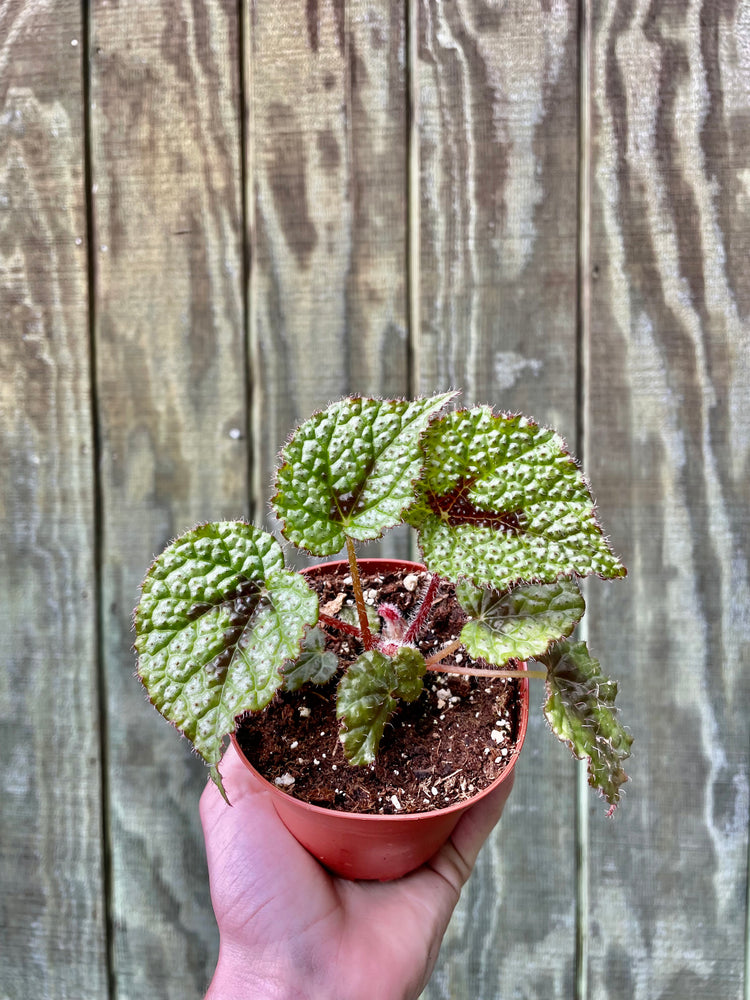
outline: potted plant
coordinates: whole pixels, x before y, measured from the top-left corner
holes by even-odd
[[[373,779],[382,745],[400,728],[400,758],[408,771],[412,739],[423,729],[428,692],[440,711],[465,700],[470,718],[489,686],[515,695],[515,721],[497,720],[479,754],[497,763],[497,781],[506,780],[526,732],[529,675],[546,679],[545,715],[552,731],[588,764],[589,780],[615,810],[626,776],[622,768],[632,742],[613,708],[617,685],[605,677],[584,643],[570,638],[585,610],[578,577],[619,578],[626,572],[601,531],[587,483],[559,435],[523,416],[494,413],[488,406],[446,411],[455,392],[414,400],[348,397],[313,415],[296,430],[280,453],[273,507],[287,542],[317,557],[346,552],[346,560],[297,571],[286,569],[282,545],[270,534],[244,521],[204,524],[178,537],[156,558],[145,579],[135,617],[138,674],[158,710],[190,740],[223,793],[219,765],[228,735],[237,741],[238,722],[270,719],[281,704],[287,720],[304,718],[329,741],[313,758],[354,783]],[[461,812],[492,785],[464,781],[455,802],[444,804],[430,775],[420,783],[424,802],[408,813],[397,794],[384,796],[365,814],[340,807],[335,788],[324,801],[302,802],[293,771],[300,740],[281,732],[290,765],[267,779],[281,817],[297,838],[332,869],[351,877],[394,877],[421,863],[448,838]],[[356,547],[405,522],[415,531],[423,564],[358,559]],[[402,846],[406,833],[431,822],[432,828],[416,846]],[[464,698],[444,686],[450,676],[475,686]],[[332,697],[324,729],[316,715],[326,693]],[[289,708],[306,691],[313,707]],[[387,846],[371,846],[376,827]],[[540,669],[526,671],[529,659]]]

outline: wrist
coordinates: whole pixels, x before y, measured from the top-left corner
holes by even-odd
[[[308,992],[295,979],[289,968],[283,968],[279,963],[267,961],[259,961],[256,955],[248,955],[242,950],[221,945],[216,968],[204,1000],[309,1000]]]

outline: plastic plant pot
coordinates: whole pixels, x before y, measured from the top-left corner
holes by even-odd
[[[520,681],[520,714],[516,744],[504,771],[492,784],[469,799],[442,809],[421,813],[386,815],[352,813],[319,807],[297,799],[265,779],[243,754],[234,735],[232,739],[241,759],[271,795],[277,814],[294,838],[332,872],[350,879],[388,880],[400,877],[422,865],[448,840],[462,815],[473,805],[509,779],[523,744],[528,723],[529,701],[528,679]],[[395,570],[424,571],[424,566],[413,562],[388,559],[364,559],[360,561],[360,570],[388,572]],[[347,563],[331,562],[308,568],[304,573],[315,574],[317,569],[339,567]]]

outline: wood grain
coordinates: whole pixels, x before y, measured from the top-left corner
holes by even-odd
[[[92,8],[92,143],[97,273],[95,316],[101,462],[104,651],[107,683],[114,971],[118,999],[200,996],[216,958],[216,932],[211,912],[197,806],[206,773],[147,702],[135,679],[130,619],[148,563],[173,536],[200,521],[246,515],[248,473],[243,324],[243,278],[238,27],[236,3],[139,2],[117,5],[100,0]]]
[[[610,823],[592,795],[576,828],[577,771],[541,721],[541,691],[532,689],[532,722],[509,806],[460,902],[425,998],[745,999],[750,765],[749,574],[750,326],[750,5],[744,0],[620,0],[607,4],[541,0],[306,0],[235,2],[0,0],[0,421],[4,668],[0,672],[0,874],[1,1000],[200,997],[218,950],[196,810],[204,772],[146,701],[135,680],[130,615],[145,568],[171,537],[198,520],[264,514],[276,451],[296,421],[343,393],[402,394],[462,386],[466,399],[529,413],[558,428],[580,449],[615,547],[631,569],[624,584],[588,587],[590,645],[621,684],[622,715],[636,737],[626,801]],[[589,94],[578,107],[578,12],[593,14]],[[90,53],[92,191],[85,191],[84,56]],[[95,286],[88,287],[86,207],[93,213]],[[577,316],[583,338],[583,409],[577,413]],[[579,109],[592,137],[579,162]],[[589,197],[578,206],[579,166],[591,180]],[[98,682],[98,619],[102,629],[103,681]]]
[[[500,410],[519,410],[560,429],[574,443],[576,425],[577,31],[576,4],[508,3],[494,7],[476,2],[424,3],[416,4],[418,55],[415,78],[419,148],[419,324],[415,347],[421,388],[462,386],[466,403],[491,402]],[[427,997],[446,998],[517,996],[570,998],[574,993],[576,940],[575,770],[567,752],[548,737],[539,706],[543,692],[532,686],[532,710],[526,746],[519,761],[516,785],[504,818],[484,852],[448,931]]]
[[[253,374],[257,464],[255,488],[260,510],[267,501],[277,451],[295,425],[319,407],[345,394],[404,395],[409,391],[406,283],[406,137],[405,16],[403,4],[360,0],[278,3],[262,0],[253,5],[247,44],[251,90],[248,203],[252,206],[253,271],[251,301],[255,356]],[[385,555],[403,543],[391,537],[379,550]]]
[[[750,248],[750,205],[746,178],[750,140],[750,69],[746,45],[750,8],[744,4],[622,3],[595,10],[592,62],[593,159],[592,170],[590,393],[587,428],[589,463],[607,525],[631,572],[627,584],[591,593],[591,639],[621,680],[623,712],[636,738],[628,798],[612,825],[591,819],[590,994],[598,998],[744,998],[749,768],[748,601],[750,349],[747,261]]]
[[[0,622],[4,653],[0,679],[0,941],[0,997],[79,998],[107,995],[97,661],[94,495],[87,294],[87,252],[83,157],[82,38],[79,3],[38,1],[0,5],[0,298],[3,326],[0,338],[0,450],[2,469],[0,572],[3,580]]]
[[[490,399],[506,409],[534,410],[539,418],[556,424],[572,441],[575,430],[575,338],[577,194],[576,5],[558,4],[551,15],[548,3],[508,3],[495,10],[478,2],[422,3],[418,6],[419,58],[417,78],[420,164],[420,323],[417,347],[422,385],[460,384],[470,400]]]

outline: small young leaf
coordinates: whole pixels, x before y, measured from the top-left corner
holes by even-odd
[[[382,621],[375,608],[371,605],[365,603],[365,609],[369,628],[372,634],[376,635],[380,632],[382,625]],[[354,625],[359,628],[359,619],[356,606],[352,605],[346,605],[341,610],[338,617],[347,624]]]
[[[451,413],[432,423],[421,439],[425,457],[424,475],[417,488],[417,499],[406,515],[406,520],[418,529],[421,551],[430,570],[455,582],[465,576],[475,583],[504,590],[520,582],[552,583],[561,576],[596,574],[607,579],[625,575],[626,570],[611,551],[596,520],[593,501],[581,473],[558,435],[521,416],[497,416],[487,406]]]
[[[301,575],[284,571],[282,549],[270,535],[243,522],[220,522],[201,526],[175,540],[156,560],[145,579],[135,619],[139,674],[155,707],[189,739],[216,775],[225,737],[234,730],[234,719],[244,711],[262,709],[282,682],[280,670],[285,660],[297,657],[306,626],[315,624],[318,612],[317,596]]]
[[[407,702],[417,701],[423,689],[423,679],[426,669],[425,657],[417,650],[408,646],[403,646],[398,651],[392,661],[393,668],[395,673],[396,683],[394,687],[394,694],[399,698]]]
[[[564,577],[555,583],[522,585],[503,592],[488,588],[479,588],[468,580],[457,584],[456,595],[462,607],[472,618],[462,629],[461,639],[472,657],[484,659],[493,664],[502,665],[512,658],[523,660],[544,654],[552,643],[570,634],[583,615],[585,608],[584,600],[575,581]]]
[[[547,701],[544,708],[545,715],[552,729],[561,741],[567,744],[578,759],[588,758],[589,784],[601,791],[613,810],[620,798],[620,787],[627,779],[622,764],[630,755],[632,738],[618,721],[614,704],[617,692],[617,684],[602,675],[598,661],[590,656],[586,643],[564,640],[551,647],[548,653],[538,658],[547,668]]]
[[[273,503],[286,539],[318,556],[335,554],[345,545],[347,535],[356,540],[375,539],[402,520],[403,511],[414,499],[413,483],[420,474],[422,458],[418,441],[433,416],[456,394],[446,393],[431,398],[412,401],[347,398],[332,404],[299,427],[283,450],[276,480],[277,491]]]
[[[298,658],[285,664],[283,669],[284,681],[284,690],[289,691],[297,691],[307,682],[319,685],[324,684],[335,674],[338,664],[338,659],[334,653],[325,649],[326,638],[318,627],[307,631],[302,643],[302,650]]]
[[[390,659],[375,649],[361,655],[349,668],[339,684],[337,702],[337,717],[345,723],[341,738],[346,758],[354,765],[365,765],[374,761],[385,726],[398,704],[392,693],[394,683],[393,668]]]
[[[405,701],[415,701],[423,689],[422,680],[426,668],[424,657],[412,647],[402,647],[393,659],[376,650],[364,653],[351,665],[339,684],[337,703],[337,717],[345,723],[341,738],[347,759],[354,765],[371,764],[375,759],[385,726],[397,708],[399,698]]]

